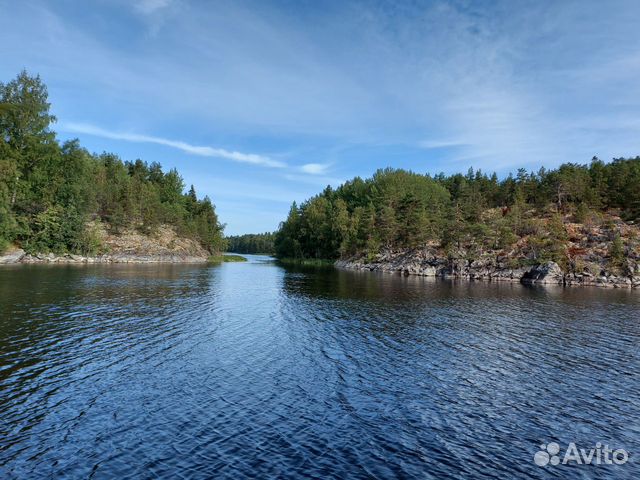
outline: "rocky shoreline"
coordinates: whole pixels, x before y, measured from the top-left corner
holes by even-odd
[[[62,254],[46,253],[29,254],[17,246],[12,250],[0,256],[0,265],[17,264],[124,264],[175,263],[207,263],[210,254],[205,250],[194,240],[180,237],[173,228],[165,225],[159,227],[155,233],[150,235],[143,234],[133,229],[127,230],[117,235],[110,234],[103,224],[95,223],[92,228],[99,238],[100,248],[97,254],[91,255]]]
[[[633,275],[624,276],[603,270],[596,274],[586,271],[565,273],[556,262],[551,262],[525,267],[509,268],[507,258],[493,257],[470,261],[459,259],[450,259],[436,251],[427,248],[408,251],[394,252],[389,251],[381,253],[372,259],[357,257],[339,260],[334,263],[337,268],[407,275],[500,282],[510,282],[539,285],[589,286],[617,288],[640,288],[640,269],[637,263],[633,265]]]
[[[95,256],[85,256],[70,254],[56,255],[52,253],[35,255],[27,254],[22,250],[17,250],[6,255],[0,256],[0,265],[23,264],[139,264],[162,263],[186,263],[190,264],[201,263],[207,263],[208,256],[193,256],[180,254],[146,255],[121,253],[117,254],[107,254]]]

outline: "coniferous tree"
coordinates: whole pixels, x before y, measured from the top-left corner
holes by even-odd
[[[470,170],[465,174],[427,176],[390,168],[379,170],[369,179],[355,178],[334,190],[330,189],[302,204],[281,226],[276,235],[280,256],[294,255],[301,258],[335,257],[356,254],[369,254],[380,249],[413,248],[433,243],[463,252],[469,261],[489,249],[513,249],[520,239],[529,238],[522,245],[529,245],[530,261],[556,261],[563,265],[567,264],[565,217],[589,222],[601,209],[612,208],[619,209],[624,219],[631,220],[640,217],[640,157],[631,159],[619,159],[607,164],[594,159],[590,165],[566,164],[555,170],[541,169],[536,173],[522,169],[500,181],[495,173],[489,176],[478,170]]]
[[[126,162],[111,154],[92,155],[80,146],[76,139],[60,145],[50,127],[56,118],[50,113],[46,87],[40,78],[21,72],[15,79],[5,84],[0,83],[0,251],[12,243],[34,252],[96,252],[98,239],[89,220],[100,219],[114,234],[133,227],[149,234],[163,222],[175,227],[181,232],[199,240],[201,244],[213,251],[222,247],[222,226],[219,222],[214,207],[208,199],[198,200],[193,189],[188,195],[184,195],[182,179],[175,170],[164,174],[159,163],[149,165],[141,160]]]

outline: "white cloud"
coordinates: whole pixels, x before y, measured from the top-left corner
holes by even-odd
[[[150,143],[162,145],[178,149],[190,154],[201,156],[221,158],[231,160],[237,162],[276,168],[283,168],[287,166],[282,162],[274,160],[266,156],[256,154],[240,152],[206,146],[197,146],[189,144],[185,142],[172,140],[159,137],[130,133],[109,131],[92,125],[73,123],[67,123],[62,125],[60,129],[67,132],[72,133],[86,134],[110,139],[141,143]]]
[[[308,161],[331,162],[352,174],[368,175],[378,164],[400,162],[399,155],[381,158],[395,146],[426,149],[424,160],[469,159],[475,167],[503,169],[542,163],[550,167],[562,161],[587,161],[594,153],[604,156],[635,154],[639,148],[637,132],[627,125],[627,118],[638,118],[640,89],[636,80],[640,65],[640,37],[633,35],[639,6],[633,0],[619,0],[619,9],[598,1],[530,2],[517,6],[505,0],[479,6],[471,2],[443,1],[404,3],[346,2],[299,17],[273,3],[220,1],[213,9],[206,2],[136,0],[134,9],[152,24],[156,17],[169,17],[158,36],[150,39],[141,32],[132,32],[127,43],[113,42],[98,27],[44,1],[12,3],[13,14],[0,20],[0,36],[6,44],[21,45],[4,53],[2,66],[9,74],[25,67],[38,70],[49,84],[60,118],[86,118],[86,104],[105,109],[114,118],[124,117],[143,131],[159,131],[156,118],[171,118],[177,126],[192,122],[210,127],[212,135],[248,139],[291,140],[284,150],[308,147],[318,153]],[[331,156],[332,148],[355,144],[368,150],[370,160],[355,160],[347,165],[341,152]],[[215,149],[173,142],[174,147],[209,156]],[[322,162],[295,168],[295,172],[318,176]],[[604,128],[594,133],[595,117]]]
[[[315,175],[325,174],[327,170],[330,166],[329,164],[313,163],[309,163],[301,166],[300,169],[302,172]]]

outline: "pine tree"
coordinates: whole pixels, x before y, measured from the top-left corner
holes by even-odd
[[[621,237],[619,233],[616,235],[609,248],[609,263],[615,270],[620,271],[624,270],[625,260],[624,244]]]
[[[380,234],[381,241],[386,248],[390,248],[396,241],[398,234],[398,222],[397,222],[395,209],[389,205],[384,205],[377,216],[378,220],[377,228]]]

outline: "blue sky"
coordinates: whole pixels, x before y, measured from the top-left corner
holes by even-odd
[[[76,0],[0,0],[0,80],[8,81],[23,68],[44,77],[58,122],[54,127],[61,139],[78,138],[91,152],[111,151],[126,159],[158,160],[166,169],[176,167],[200,195],[210,195],[229,234],[274,230],[285,216],[292,200],[302,201],[329,184],[334,186],[357,175],[367,177],[380,167],[393,166],[431,173],[465,171],[471,166],[503,175],[522,166],[532,170],[565,162],[588,162],[594,154],[604,159],[640,154],[640,3],[636,1],[370,1],[316,1]]]

